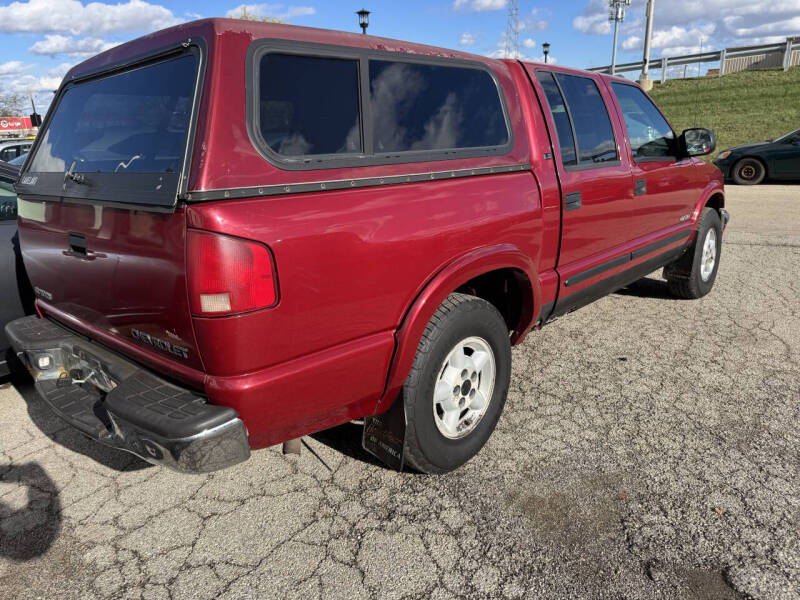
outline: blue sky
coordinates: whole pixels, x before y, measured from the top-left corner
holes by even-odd
[[[180,22],[205,17],[239,13],[243,4],[216,0],[99,0],[22,0],[11,2],[0,1],[0,92],[33,92],[40,104],[46,104],[68,68],[99,51],[146,33]],[[355,11],[363,6],[372,11],[369,33],[377,35],[453,48],[486,55],[503,55],[509,0],[302,0],[292,3],[247,4],[248,13],[275,16],[293,24],[354,31],[358,31]],[[783,40],[788,35],[800,35],[800,0],[657,0],[654,39],[653,58],[682,54],[723,47]],[[519,0],[520,54],[533,61],[542,58],[541,43],[551,43],[551,57],[561,64],[585,67],[609,64],[612,41],[607,15],[608,0],[582,0],[540,1]],[[645,0],[633,0],[620,33],[619,63],[641,58]]]

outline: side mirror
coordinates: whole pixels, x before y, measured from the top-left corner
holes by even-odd
[[[716,148],[716,135],[712,130],[703,128],[692,128],[684,131],[680,137],[680,143],[684,156],[704,156],[713,153]]]

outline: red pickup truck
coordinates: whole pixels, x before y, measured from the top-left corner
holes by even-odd
[[[677,296],[695,299],[711,291],[719,263],[722,233],[727,221],[722,176],[715,167],[692,157],[712,153],[716,139],[708,129],[690,129],[678,136],[646,94],[631,81],[549,65],[500,60],[377,37],[274,24],[212,18],[174,27],[114,48],[77,65],[66,75],[17,183],[21,246],[40,314],[9,323],[6,335],[35,378],[38,392],[58,415],[96,440],[185,472],[220,469],[248,458],[251,449],[269,446],[350,421],[365,419],[365,447],[386,459],[431,473],[453,470],[478,452],[496,426],[505,402],[511,370],[511,348],[531,331],[660,268]]]

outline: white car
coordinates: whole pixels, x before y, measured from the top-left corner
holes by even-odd
[[[14,140],[4,142],[0,141],[0,161],[8,162],[28,152],[33,144],[32,140]]]

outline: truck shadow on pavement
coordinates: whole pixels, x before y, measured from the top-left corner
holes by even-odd
[[[23,488],[27,488],[27,502],[23,508],[17,509],[0,499],[0,558],[7,558],[18,561],[30,560],[45,553],[57,538],[61,528],[62,519],[59,492],[52,480],[38,463],[32,462],[0,468],[0,484],[11,484],[19,489],[3,495],[5,498],[16,497]]]
[[[72,451],[86,456],[108,468],[118,471],[133,471],[152,467],[153,465],[131,454],[105,446],[96,441],[89,438],[63,421],[55,414],[51,410],[36,392],[33,381],[26,375],[20,375],[10,381],[25,401],[29,417],[39,430],[54,442]]]
[[[389,470],[393,470],[363,448],[362,443],[363,426],[355,423],[351,422],[312,434],[310,437],[322,444],[343,455],[370,465],[379,467]]]
[[[615,294],[625,296],[666,300],[681,300],[670,293],[667,283],[660,279],[646,277],[638,280],[621,289],[616,291]]]

